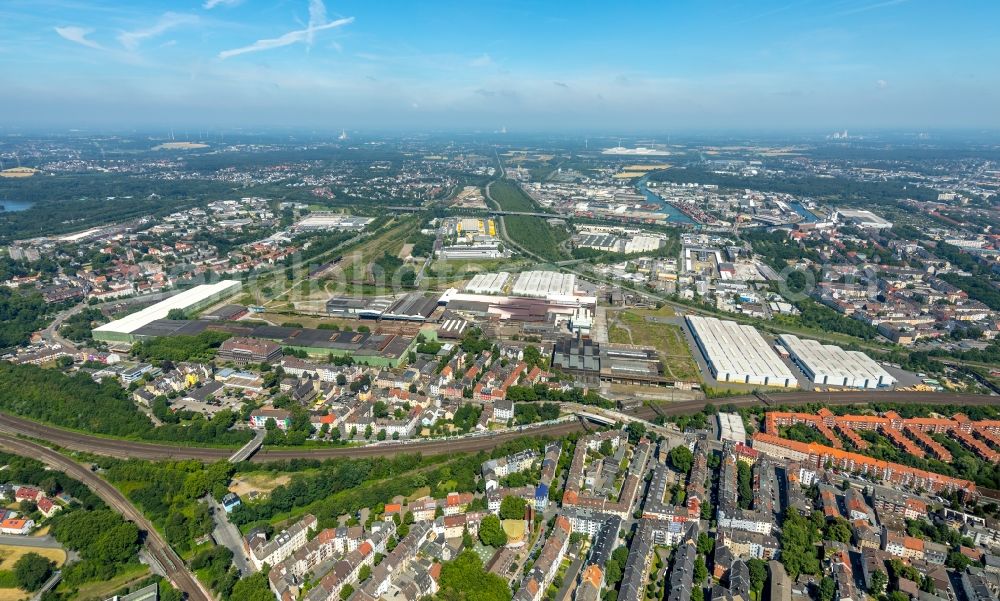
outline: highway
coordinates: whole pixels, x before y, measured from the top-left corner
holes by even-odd
[[[88,469],[69,458],[44,446],[9,436],[5,434],[0,434],[0,447],[12,453],[39,460],[52,468],[63,472],[86,485],[110,507],[122,514],[125,519],[132,522],[145,533],[145,543],[148,553],[163,570],[166,576],[175,587],[187,594],[188,599],[194,601],[209,601],[213,598],[160,535],[146,517],[134,506],[113,486]]]
[[[355,458],[379,456],[393,456],[403,452],[428,455],[489,450],[506,441],[524,436],[560,436],[583,429],[583,425],[575,421],[540,426],[523,432],[516,430],[493,434],[452,439],[323,448],[264,447],[250,459],[258,463],[296,459]],[[132,458],[151,460],[178,459],[193,459],[206,462],[227,461],[235,449],[172,445],[108,438],[63,429],[0,413],[0,432],[12,436],[23,436],[43,440],[63,448],[125,459]],[[881,403],[947,404],[972,406],[999,404],[1000,397],[983,395],[900,391],[866,391],[833,393],[801,391],[768,395],[771,403],[791,406],[815,403],[834,405]],[[658,413],[667,416],[697,413],[710,404],[719,407],[726,405],[738,407],[763,405],[762,400],[752,395],[735,397],[674,402],[658,404],[655,411],[648,407],[641,408],[636,416],[650,419]]]

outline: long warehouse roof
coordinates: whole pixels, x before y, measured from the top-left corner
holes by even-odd
[[[504,272],[499,272],[495,273],[482,273],[475,275],[465,287],[466,292],[478,293],[500,294],[510,277],[510,273]]]
[[[717,373],[724,373],[784,379],[794,382],[795,378],[789,367],[785,364],[755,328],[732,321],[723,321],[713,317],[687,316],[687,320],[705,352],[706,357]]]
[[[165,319],[170,311],[174,309],[186,309],[210,298],[214,295],[221,295],[233,289],[237,289],[241,286],[241,282],[237,280],[223,280],[215,283],[200,285],[182,292],[137,312],[95,328],[94,331],[130,334],[156,320]]]
[[[868,378],[881,381],[885,384],[895,383],[896,379],[877,363],[865,354],[857,351],[846,351],[838,346],[822,344],[815,340],[803,339],[793,335],[786,334],[779,337],[781,342],[799,361],[803,363],[818,376],[828,376],[832,378]]]
[[[551,295],[573,296],[575,290],[576,276],[572,274],[565,274],[553,271],[525,271],[520,274],[514,284],[512,292],[512,296],[544,297]]]

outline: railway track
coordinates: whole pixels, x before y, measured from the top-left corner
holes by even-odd
[[[5,414],[0,414],[0,433],[39,439],[70,450],[91,453],[125,459],[134,458],[150,460],[191,459],[207,462],[227,460],[236,449],[171,445],[102,437],[64,429]],[[353,458],[397,455],[403,453],[435,454],[489,450],[506,441],[523,436],[559,436],[583,429],[579,422],[563,422],[522,431],[511,431],[488,436],[477,436],[458,439],[358,446],[303,449],[297,448],[265,447],[250,459],[255,462],[264,462],[297,459]],[[861,392],[832,393],[812,392],[775,393],[767,395],[767,406],[787,405],[792,406],[813,403],[840,405],[875,403],[949,404],[971,406],[1000,404],[1000,396],[924,392],[896,391]],[[671,416],[697,413],[708,405],[741,407],[763,405],[762,399],[753,395],[717,399],[682,401],[659,405],[657,411],[645,406],[632,413],[645,419],[651,419],[657,415]]]
[[[190,601],[211,601],[212,597],[155,529],[152,523],[113,486],[82,465],[55,451],[39,444],[16,438],[7,434],[0,434],[0,447],[9,452],[41,461],[52,468],[64,472],[70,477],[85,484],[111,508],[120,513],[125,519],[134,523],[144,533],[144,544],[149,554],[162,569],[165,575],[175,587],[184,592]]]

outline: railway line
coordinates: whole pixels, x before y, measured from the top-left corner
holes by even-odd
[[[188,570],[183,562],[156,530],[152,523],[113,486],[85,467],[65,456],[45,446],[4,434],[0,434],[0,447],[9,452],[41,461],[51,468],[64,472],[70,477],[85,484],[111,508],[123,515],[125,519],[134,523],[144,533],[144,543],[147,551],[173,585],[186,594],[190,601],[211,601],[212,597],[192,573]]]
[[[39,439],[65,449],[125,459],[134,458],[150,460],[191,459],[208,462],[226,461],[234,449],[178,446],[102,437],[63,429],[0,413],[0,447],[10,452],[39,460],[84,483],[109,505],[145,532],[145,544],[149,553],[171,582],[195,601],[209,601],[212,597],[150,523],[118,490],[85,467],[59,452],[24,438]],[[717,399],[685,401],[640,408],[632,414],[649,420],[657,415],[672,416],[699,412],[708,405],[741,407],[765,405],[770,407],[782,405],[792,406],[819,403],[838,405],[881,403],[944,404],[962,406],[1000,405],[1000,397],[983,395],[897,391],[869,392],[868,391],[838,393],[806,392],[774,393],[763,398],[753,395]],[[264,448],[250,459],[259,463],[298,459],[358,458],[396,455],[403,452],[420,453],[428,455],[489,450],[506,441],[525,435],[559,436],[586,429],[586,424],[580,420],[555,423],[523,431],[516,431],[446,440],[310,449]],[[1000,495],[1000,491],[984,491],[989,496]]]
[[[879,403],[945,404],[975,406],[1000,404],[1000,397],[983,395],[900,391],[860,391],[831,393],[817,392],[794,392],[768,394],[765,401],[754,395],[716,399],[683,401],[640,408],[633,414],[648,420],[658,415],[671,416],[697,413],[708,405],[741,407],[752,406],[801,405],[813,403],[839,405]],[[64,429],[5,414],[0,414],[0,433],[38,439],[69,450],[96,454],[124,459],[133,458],[150,460],[191,459],[207,462],[226,461],[237,449],[172,445],[103,437]],[[542,426],[521,432],[517,430],[493,434],[452,439],[323,448],[296,448],[264,447],[251,458],[254,463],[298,459],[353,458],[397,455],[402,452],[419,453],[427,455],[488,450],[503,442],[526,435],[559,436],[583,429],[583,424],[573,421]]]

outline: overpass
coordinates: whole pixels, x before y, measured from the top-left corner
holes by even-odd
[[[638,416],[613,410],[593,406],[581,405],[574,403],[562,403],[563,407],[572,411],[575,415],[598,424],[607,425],[638,423],[643,425],[649,432],[666,437],[676,436],[680,433],[676,430],[660,426]]]
[[[582,411],[576,411],[574,414],[589,421],[608,426],[614,425],[616,421],[610,418],[594,413]]]
[[[227,459],[229,463],[238,463],[247,460],[260,449],[266,436],[266,430],[258,428],[255,432],[254,437]]]

